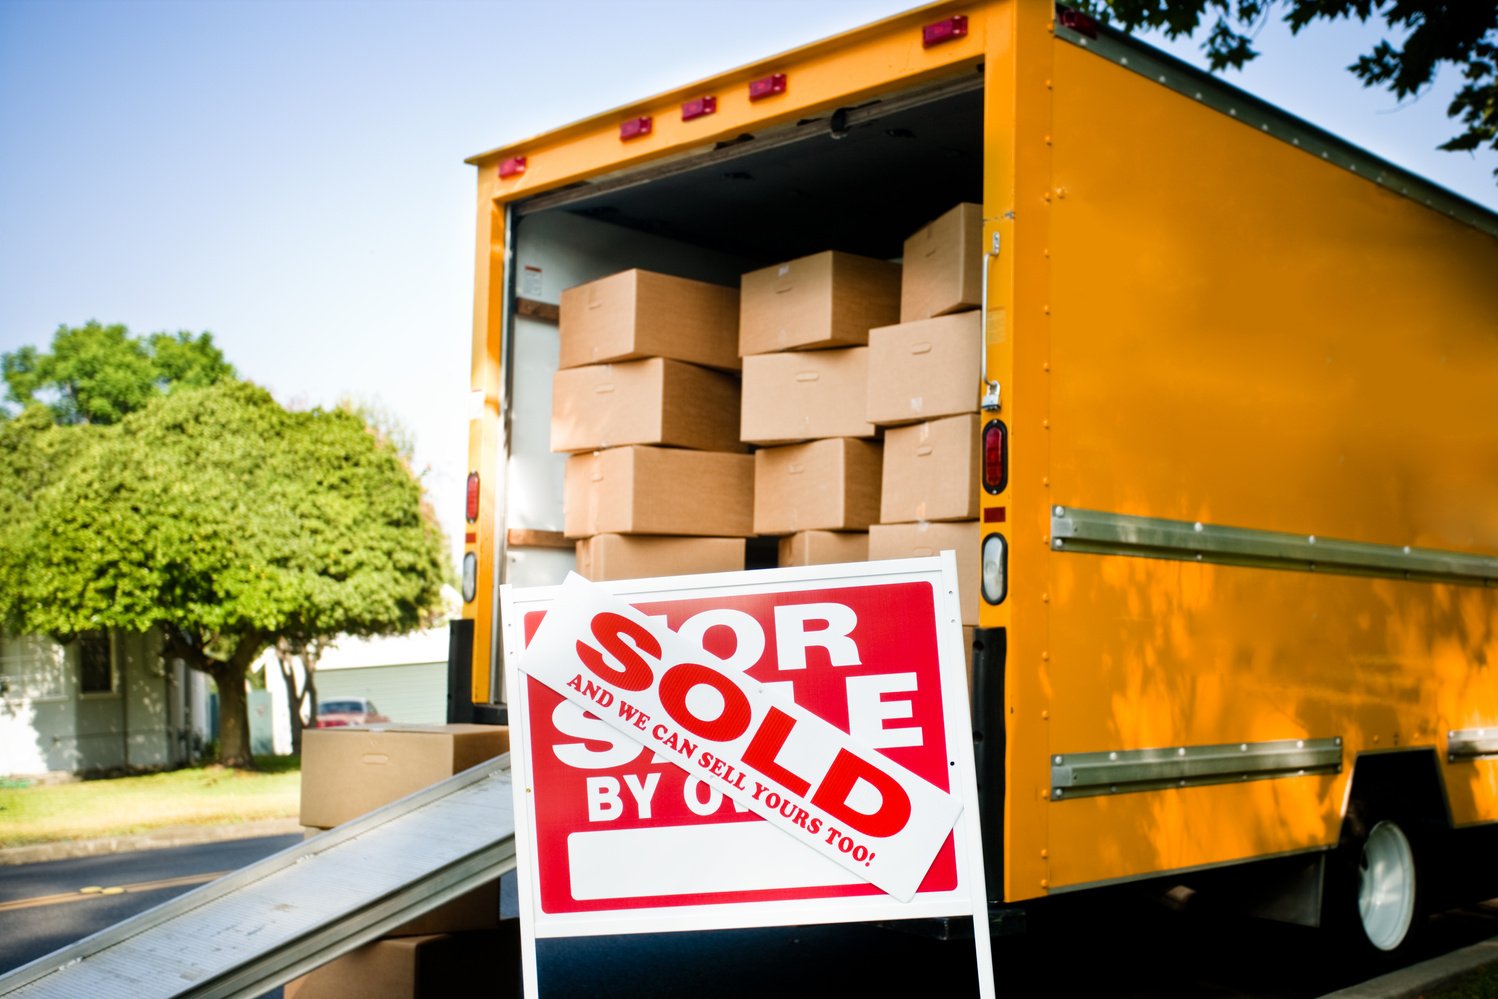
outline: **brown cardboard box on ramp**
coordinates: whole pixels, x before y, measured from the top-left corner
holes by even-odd
[[[519,995],[518,977],[519,947],[518,919],[501,928],[484,932],[413,936],[376,940],[284,985],[284,999],[447,999],[475,992],[500,999]]]
[[[388,724],[380,725],[306,730],[303,735],[300,824],[327,829],[366,813],[508,751],[508,727],[470,724],[424,725]]]

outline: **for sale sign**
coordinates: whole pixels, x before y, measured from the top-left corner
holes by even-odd
[[[987,929],[962,643],[953,564],[950,557],[600,584],[572,577],[562,587],[501,591],[512,720],[523,922],[528,937],[971,914],[983,940]]]

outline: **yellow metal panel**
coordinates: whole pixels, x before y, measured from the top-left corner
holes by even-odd
[[[1059,554],[1054,559],[1051,680],[1059,691],[1049,720],[1052,754],[1341,737],[1348,764],[1360,753],[1415,747],[1443,748],[1447,730],[1491,726],[1498,717],[1498,676],[1478,664],[1498,662],[1498,592],[1485,588],[1223,566],[1132,557]],[[1271,779],[1224,786],[1133,793],[1050,803],[1052,886],[1074,885],[1335,844],[1350,767],[1339,776]],[[1493,768],[1441,758],[1457,823],[1498,819],[1498,789]]]
[[[988,376],[1001,384],[1001,417],[1008,429],[1011,457],[1008,486],[999,496],[981,496],[985,516],[1003,517],[987,528],[1002,531],[1009,543],[1008,596],[999,608],[980,603],[980,625],[1007,629],[1007,658],[1004,683],[1006,732],[1003,896],[1014,901],[1043,894],[1049,885],[1048,844],[1048,632],[1045,569],[1048,559],[1049,462],[1045,423],[1049,400],[1045,372],[1049,359],[1049,216],[1046,179],[1050,170],[1051,67],[1050,4],[1030,0],[991,6],[985,106],[985,250],[997,234],[1001,253],[990,264],[989,310],[984,331],[990,348]]]
[[[1498,280],[1498,241],[1071,45],[1057,45],[1052,262],[1054,297],[1052,451],[1056,501],[1098,510],[1498,555]]]
[[[985,8],[968,3],[934,3],[838,36],[630,105],[470,159],[484,175],[495,176],[497,196],[506,201],[684,153],[699,152],[752,131],[795,120],[808,114],[858,103],[861,99],[951,75],[954,67],[981,61],[985,32]],[[969,17],[968,36],[924,49],[921,26],[959,13]],[[748,83],[773,73],[787,74],[786,92],[750,102]],[[681,121],[681,103],[707,95],[717,97],[717,113],[690,121]],[[652,117],[652,134],[621,141],[619,124],[643,116]],[[509,157],[524,155],[527,161],[525,173],[500,181],[494,168]]]
[[[474,620],[471,685],[473,704],[490,703],[492,696],[490,661],[495,634],[494,598],[498,577],[499,538],[495,534],[496,489],[501,471],[499,456],[501,435],[500,414],[502,339],[501,335],[505,285],[505,230],[503,209],[494,205],[492,179],[479,177],[474,316],[472,347],[471,391],[481,403],[481,412],[469,422],[469,469],[480,474],[480,499],[478,521],[466,525],[464,553],[476,552],[477,566],[475,598],[463,606],[463,616]]]
[[[1057,43],[1052,78],[1052,150],[1049,192],[1049,502],[1111,512],[1486,554],[1498,553],[1498,425],[1493,415],[1498,359],[1498,241],[1077,48]],[[1055,552],[1048,557],[1049,641],[1042,665],[1011,655],[1010,676],[1040,689],[1052,754],[1341,736],[1349,763],[1361,752],[1443,744],[1445,730],[1498,723],[1498,594],[1491,589]],[[1333,844],[1350,772],[1334,777],[1304,777],[1049,803],[1052,889]],[[1455,821],[1498,820],[1498,773],[1487,763],[1448,764],[1441,758]],[[1030,773],[1044,764],[1011,740],[1011,773]],[[1016,441],[1016,469],[1028,458]]]

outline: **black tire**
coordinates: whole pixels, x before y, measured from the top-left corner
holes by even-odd
[[[1425,862],[1424,838],[1417,822],[1394,812],[1355,805],[1346,819],[1341,843],[1328,860],[1323,923],[1340,937],[1355,959],[1380,964],[1398,962],[1407,958],[1418,944],[1426,920],[1429,864]]]

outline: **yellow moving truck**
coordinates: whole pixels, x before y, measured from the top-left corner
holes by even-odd
[[[502,720],[497,585],[553,583],[575,562],[562,530],[562,465],[548,443],[561,290],[633,267],[737,288],[743,274],[827,250],[898,261],[908,237],[961,202],[982,207],[968,271],[980,285],[974,410],[981,428],[981,473],[966,541],[982,561],[963,582],[976,602],[972,690],[990,896],[996,905],[1145,879],[1228,888],[1253,910],[1305,923],[1343,922],[1379,951],[1405,946],[1422,910],[1490,890],[1498,806],[1498,217],[1092,20],[1036,0],[935,4],[477,156],[477,253],[463,622],[453,630],[454,719]]]

